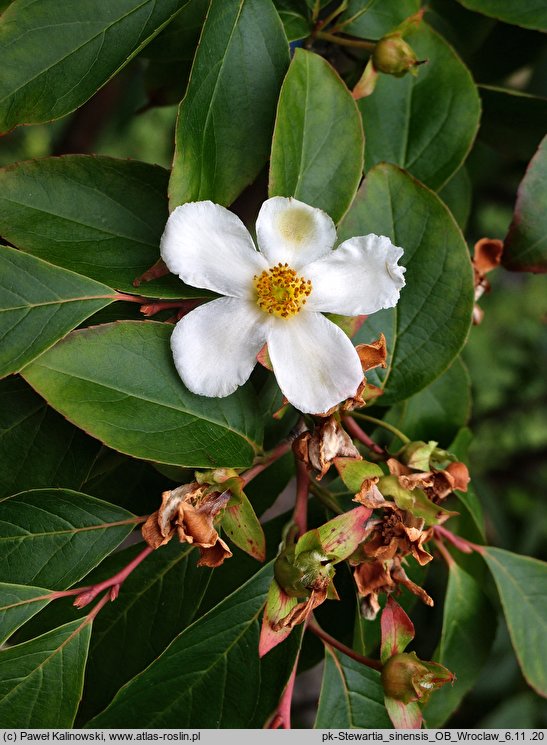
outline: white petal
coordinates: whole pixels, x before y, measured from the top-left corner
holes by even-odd
[[[371,234],[352,238],[344,242],[328,256],[306,267],[304,272],[305,278],[311,280],[313,290],[307,302],[306,309],[350,315],[371,314],[381,309],[395,306],[399,299],[401,288],[405,286],[404,276],[405,268],[398,266],[397,262],[404,253],[402,249],[393,245],[388,237]]]
[[[270,266],[287,262],[292,268],[297,269],[321,257],[331,250],[336,240],[336,229],[330,216],[322,210],[310,206],[293,198],[273,197],[264,202],[260,210],[256,223],[257,239],[260,250],[267,258]]]
[[[262,272],[267,266],[265,259],[256,251],[251,237],[241,220],[226,208],[208,201],[186,203],[176,208],[169,217],[160,243],[161,255],[169,269],[189,285],[208,289],[233,297],[251,297],[253,290],[253,276]]]
[[[346,398],[354,395],[363,378],[362,368],[356,351],[348,337],[334,324],[319,313],[300,312],[291,319],[273,319],[267,338],[269,354],[278,383],[285,397],[298,409],[304,413],[323,413]]]
[[[256,356],[265,342],[269,319],[253,302],[232,298],[220,298],[198,307],[178,322],[171,337],[171,346],[177,371],[188,389],[195,394],[211,397],[225,397],[233,392],[248,379],[256,363]]]

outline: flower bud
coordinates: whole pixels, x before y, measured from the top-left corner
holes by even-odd
[[[373,64],[375,69],[381,72],[399,77],[403,76],[409,71],[415,74],[415,68],[422,62],[418,60],[414,51],[407,42],[402,39],[400,35],[390,35],[379,40],[374,49],[372,57]]]
[[[335,570],[330,558],[325,554],[316,549],[305,551],[295,557],[295,548],[291,546],[280,554],[274,563],[274,575],[277,582],[287,595],[294,597],[308,597],[312,591],[328,585],[334,576]]]
[[[438,663],[421,661],[414,651],[410,653],[400,653],[393,656],[386,662],[382,671],[382,680],[385,696],[407,704],[413,702],[426,703],[432,691],[453,680],[455,675]]]

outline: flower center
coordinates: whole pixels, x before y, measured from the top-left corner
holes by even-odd
[[[300,311],[312,289],[311,281],[299,276],[287,263],[279,264],[254,277],[254,282],[257,293],[257,305],[265,312],[283,318],[292,317]]]

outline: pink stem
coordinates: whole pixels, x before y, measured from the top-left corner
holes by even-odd
[[[343,420],[344,425],[349,434],[362,443],[372,451],[380,455],[385,455],[385,451],[367,435],[353,418],[347,415]]]
[[[277,711],[267,729],[291,729],[291,706],[298,661],[298,657],[297,657],[290,677],[280,700]]]
[[[307,516],[309,485],[309,476],[307,468],[304,462],[296,459],[296,494],[295,507],[293,515],[293,519],[298,529],[298,533],[301,537],[307,530]]]
[[[140,309],[142,314],[147,317],[150,317],[165,309],[178,308],[182,310],[186,314],[204,302],[202,299],[192,299],[190,300],[186,300],[175,302],[155,302],[141,305]]]
[[[445,561],[449,569],[455,562],[453,558],[448,551],[442,542],[442,539],[434,542],[437,549]]]
[[[106,589],[111,589],[107,596],[112,600],[116,599],[121,585],[129,575],[154,549],[149,546],[147,546],[124,568],[110,578],[87,588],[80,588],[80,592],[73,603],[77,608],[82,608],[89,603],[101,592]]]
[[[361,655],[345,645],[320,628],[315,621],[310,620],[307,627],[326,644],[337,649],[351,658],[363,664],[368,667],[378,670],[382,670],[382,666],[381,662]]]
[[[481,554],[484,552],[484,547],[473,543],[456,535],[447,529],[440,525],[436,525],[434,528],[434,533],[450,542],[461,552],[469,554],[475,551]]]
[[[292,442],[288,440],[282,442],[278,445],[265,457],[263,461],[255,465],[241,475],[244,487],[253,479],[288,452],[291,448]]]

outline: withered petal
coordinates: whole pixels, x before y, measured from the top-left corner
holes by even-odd
[[[207,566],[213,568],[220,566],[225,560],[233,555],[226,543],[218,536],[217,542],[213,546],[207,547],[199,546],[201,557],[197,563],[197,566]]]
[[[156,549],[163,545],[167,544],[172,538],[174,532],[173,528],[167,535],[163,535],[158,524],[158,510],[148,517],[147,521],[142,525],[141,532],[143,537],[146,542],[151,548]]]

